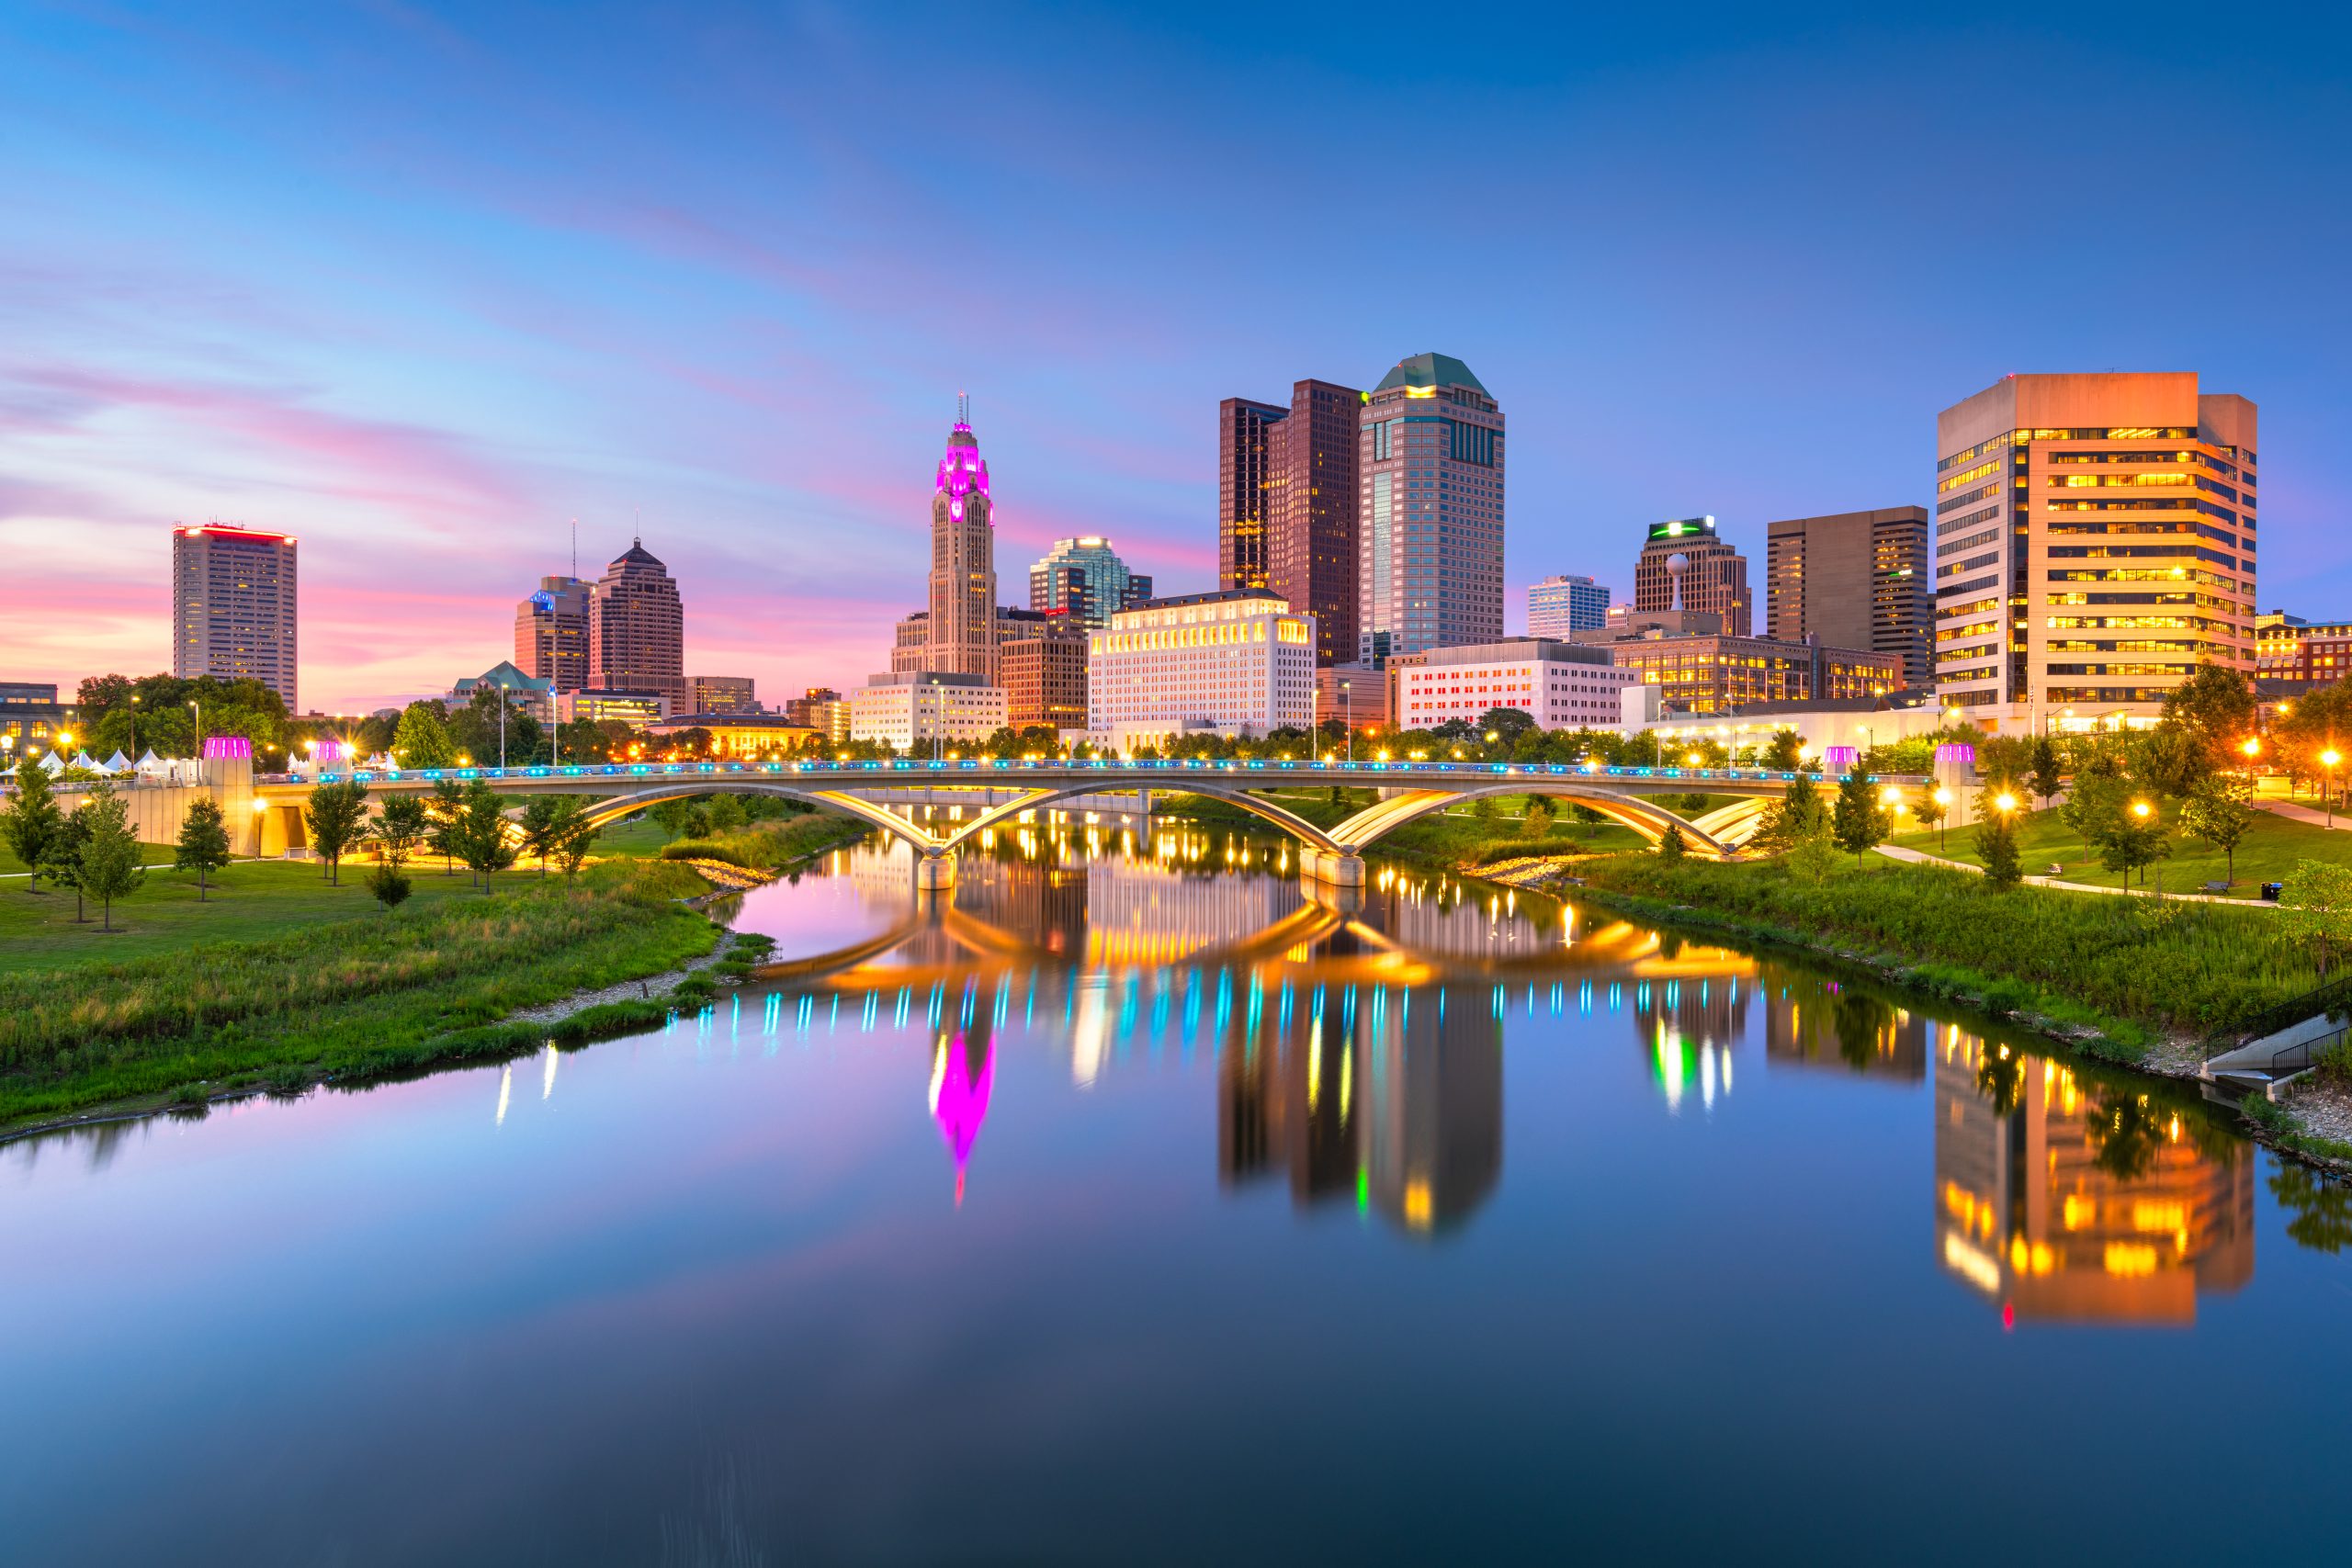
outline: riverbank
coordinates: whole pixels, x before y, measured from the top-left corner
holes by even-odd
[[[453,899],[422,909],[331,920],[264,940],[198,944],[172,953],[0,976],[0,1135],[102,1110],[147,1109],[251,1089],[292,1089],[314,1081],[380,1076],[474,1053],[466,1034],[515,1012],[589,990],[669,974],[718,947],[721,928],[679,901],[705,889],[687,867],[630,860],[591,866],[575,881],[530,879],[494,896]]]
[[[643,858],[598,861],[573,880],[513,875],[492,895],[413,901],[398,912],[349,915],[343,901],[281,911],[267,940],[181,942],[174,952],[0,976],[0,1140],[63,1125],[130,1117],[261,1092],[296,1093],[320,1083],[352,1085],[553,1044],[581,1043],[663,1021],[673,1008],[701,1006],[721,981],[740,978],[768,945],[765,938],[727,935],[704,909],[864,836],[865,825],[827,816],[763,822]],[[310,893],[316,868],[271,865],[303,877],[300,891]]]

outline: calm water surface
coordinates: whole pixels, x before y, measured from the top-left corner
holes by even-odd
[[[969,858],[953,900],[917,905],[901,854],[865,847],[742,900],[738,924],[775,935],[786,973],[661,1031],[493,1068],[0,1146],[0,1560],[23,1563],[1466,1562],[1582,1557],[1771,1561],[2340,1560],[2352,1516],[2352,1213],[2173,1092],[2052,1064],[2012,1038],[1794,964],[1681,940],[1589,912],[1392,873],[1350,908],[1308,900],[1276,845],[1180,831],[1151,852],[1028,838]]]

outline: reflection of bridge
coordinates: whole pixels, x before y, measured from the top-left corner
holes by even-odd
[[[1219,799],[1281,829],[1302,843],[1302,872],[1334,886],[1362,886],[1362,852],[1398,827],[1448,806],[1486,796],[1542,795],[1582,806],[1655,841],[1673,829],[1702,856],[1728,857],[1755,832],[1764,803],[1782,794],[1800,774],[1766,770],[1608,766],[1591,763],[1129,761],[1028,761],[1011,758],[864,762],[627,764],[355,773],[376,795],[433,791],[444,780],[494,782],[502,795],[572,794],[595,797],[594,818],[611,820],[677,798],[719,793],[761,794],[792,798],[861,819],[910,842],[920,852],[916,881],[926,888],[953,886],[956,851],[976,836],[1056,803],[1113,792],[1178,791]],[[1263,791],[1376,787],[1383,798],[1329,829],[1318,826]],[[939,830],[865,796],[911,787],[970,793],[978,809]],[[256,809],[294,807],[313,781],[272,775],[254,783]],[[1728,795],[1733,801],[1693,818],[1650,798],[1664,794]],[[1916,785],[1923,779],[1888,776],[1874,783]]]

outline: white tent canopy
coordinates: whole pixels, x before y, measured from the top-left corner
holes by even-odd
[[[116,773],[130,770],[133,765],[130,761],[119,748],[100,767],[100,771],[109,773]]]
[[[40,765],[43,772],[53,776],[62,772],[67,764],[53,750],[40,761]]]
[[[135,764],[136,771],[143,774],[168,772],[168,764],[150,748]]]

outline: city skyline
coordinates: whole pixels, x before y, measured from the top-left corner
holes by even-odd
[[[1628,595],[1624,532],[1648,519],[1712,513],[1752,563],[1770,519],[1923,502],[1934,412],[2012,370],[2188,369],[2264,404],[2270,534],[2265,605],[2326,619],[2352,591],[2352,544],[2334,524],[2324,476],[2345,458],[2344,319],[2327,285],[2344,217],[2298,197],[2346,118],[2341,97],[2296,91],[2324,51],[2221,39],[2184,65],[2149,39],[2076,22],[1823,26],[1802,51],[1725,17],[1705,52],[1617,17],[1563,50],[1551,24],[1505,17],[1517,65],[1460,128],[1492,152],[1462,197],[1489,209],[1476,290],[1400,289],[1418,262],[1372,251],[1297,298],[1227,295],[1202,216],[1231,186],[1216,114],[1139,112],[1119,71],[1088,79],[1041,18],[1010,12],[976,61],[1046,106],[975,132],[921,91],[919,29],[746,22],[727,46],[755,62],[797,51],[835,66],[792,108],[727,69],[714,32],[477,19],[462,26],[322,15],[283,30],[271,61],[58,14],[17,24],[0,60],[11,202],[28,220],[12,254],[10,350],[0,360],[0,535],[23,570],[0,587],[16,674],[41,681],[169,668],[168,565],[146,540],[214,518],[303,538],[303,705],[350,712],[434,691],[502,656],[516,589],[565,570],[574,518],[604,559],[632,532],[652,542],[693,599],[688,665],[744,671],[771,692],[855,682],[908,599],[902,564],[927,521],[906,500],[962,387],[1019,499],[997,519],[1007,559],[1035,560],[1058,537],[1105,533],[1169,593],[1216,586],[1216,461],[1204,412],[1237,387],[1274,390],[1306,370],[1362,378],[1421,344],[1461,355],[1508,406],[1526,472],[1573,474],[1570,497],[1523,495],[1506,556],[1506,603],[1566,560]],[[1877,231],[1944,210],[1919,172],[2087,137],[2145,91],[2150,71],[2194,96],[2224,134],[2180,154],[2183,179],[2218,178],[2264,214],[2261,245],[2216,263],[2233,315],[2171,321],[2177,266],[2151,250],[1889,261]],[[1258,94],[1283,59],[1212,22],[1094,20],[1084,45],[1153,63],[1195,107],[1247,103],[1329,179],[1293,194],[1316,231],[1369,195],[1351,149],[1407,69],[1354,39],[1297,92]],[[604,80],[626,62],[650,118],[589,130],[597,157],[559,156],[547,142],[588,124],[532,60],[560,47]],[[1971,104],[1918,113],[1894,88],[1962,49],[2015,62]],[[807,153],[808,172],[763,187],[728,158],[696,169],[711,127]],[[1889,109],[1869,146],[1785,106],[1859,82]],[[1080,227],[1070,198],[1151,147],[1167,174]],[[1513,193],[1550,167],[1618,223],[1527,213]],[[1626,155],[1622,117],[1662,93],[1708,107]],[[398,120],[340,101],[334,68],[356,52],[382,73]],[[2035,312],[1954,327],[1951,301],[2030,288]],[[961,198],[967,243],[936,257],[918,240],[942,201]],[[311,146],[300,127],[342,111],[369,134]],[[1449,81],[1472,69],[1450,43],[1413,69]],[[1399,178],[1439,177],[1437,152],[1404,148]],[[1277,231],[1269,265],[1310,254]],[[695,130],[648,129],[673,108]]]

